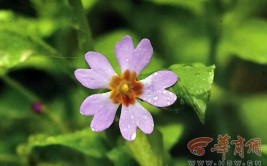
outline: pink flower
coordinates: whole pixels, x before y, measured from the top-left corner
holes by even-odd
[[[153,52],[153,49],[149,40],[145,39],[141,40],[137,47],[135,49],[130,36],[125,36],[122,40],[116,44],[115,53],[121,69],[121,75],[116,74],[106,57],[99,53],[95,52],[87,52],[85,58],[91,69],[77,69],[75,72],[76,79],[84,86],[90,89],[110,89],[110,91],[105,93],[91,95],[84,100],[80,108],[81,114],[85,116],[94,116],[91,125],[91,130],[98,132],[102,131],[110,127],[114,120],[116,112],[120,104],[122,107],[119,123],[120,130],[123,137],[127,140],[131,141],[135,139],[137,127],[147,134],[153,133],[154,125],[153,119],[151,115],[137,100],[139,98],[157,107],[164,107],[172,105],[176,100],[177,98],[175,94],[165,89],[173,85],[178,79],[175,73],[168,71],[159,71],[154,73],[142,80],[138,81],[137,77],[142,70],[146,67],[150,60]]]

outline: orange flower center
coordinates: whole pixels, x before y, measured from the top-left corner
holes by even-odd
[[[121,104],[127,106],[130,104],[134,104],[137,97],[139,97],[143,92],[143,84],[139,81],[135,80],[137,79],[137,76],[135,72],[131,72],[128,70],[126,70],[121,76],[117,76],[117,75],[112,77],[110,82],[109,83],[109,88],[111,89],[111,93],[110,97],[114,104]]]

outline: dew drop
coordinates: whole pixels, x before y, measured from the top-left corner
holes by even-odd
[[[168,91],[163,91],[163,94],[166,94],[167,92]]]
[[[96,131],[95,128],[91,127],[92,132],[93,131]]]
[[[157,76],[159,74],[157,72],[153,75]]]
[[[167,103],[169,106],[171,104],[169,100]]]
[[[158,98],[158,96],[156,96],[152,99],[157,100]]]
[[[131,136],[131,140],[134,140],[136,137],[136,132],[134,132]]]

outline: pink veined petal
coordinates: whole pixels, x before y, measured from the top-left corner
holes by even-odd
[[[144,91],[142,95],[138,97],[153,105],[159,107],[165,107],[171,105],[176,101],[177,97],[175,94],[169,91],[165,90],[167,88],[173,85],[178,79],[177,75],[174,73],[170,71],[158,71],[149,76],[141,81],[144,85]]]
[[[112,76],[116,75],[116,74],[106,57],[99,53],[95,52],[88,52],[87,54],[86,52],[85,58],[91,69],[77,69],[74,73],[75,76],[78,81],[84,86],[88,88],[93,89],[108,88],[108,84]]]
[[[125,36],[122,40],[122,41],[117,43],[116,48],[116,56],[118,60],[119,64],[121,68],[121,72],[123,72],[126,70],[135,71],[137,74],[138,75],[147,65],[149,63],[152,56],[153,50],[150,40],[146,39],[141,40],[137,47],[134,49],[133,43],[131,37],[129,36]]]
[[[94,115],[94,117],[91,123],[91,127],[93,131],[95,131],[99,132],[104,130],[108,128],[113,122],[115,117],[116,111],[119,105],[113,103],[109,98],[110,92],[106,92],[108,93],[96,94],[92,95],[86,98],[83,102],[80,108],[81,115],[82,114],[86,116]]]
[[[122,135],[126,140],[131,141],[135,139],[136,135],[136,128],[139,127],[144,133],[148,134],[152,133],[152,132],[154,128],[154,124],[153,119],[151,115],[147,110],[142,107],[140,103],[136,102],[134,105],[124,106],[122,106],[121,114],[119,124],[120,130]]]

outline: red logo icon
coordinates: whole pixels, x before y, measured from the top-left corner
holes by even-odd
[[[187,146],[191,153],[197,156],[203,156],[205,153],[205,149],[204,149],[209,143],[213,141],[213,138],[207,137],[198,137],[200,138],[196,138],[190,141],[187,145]]]

